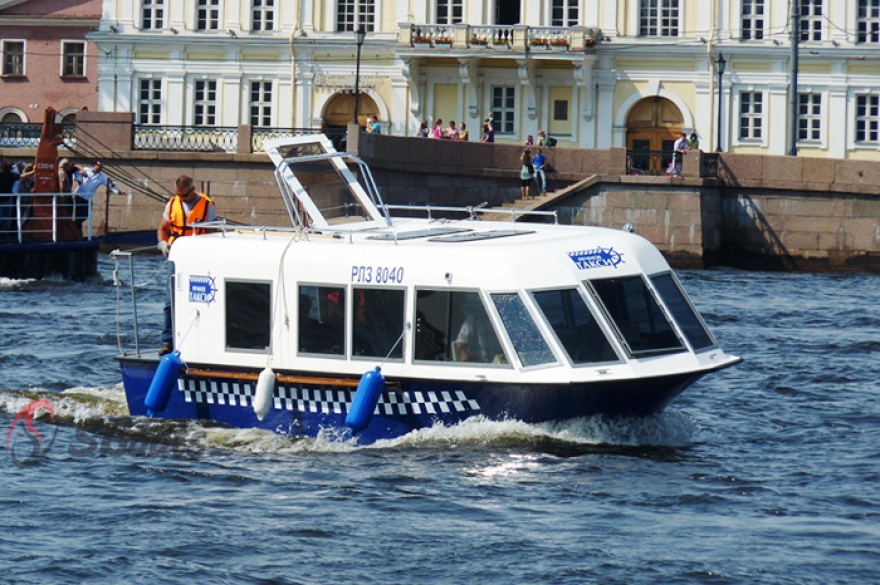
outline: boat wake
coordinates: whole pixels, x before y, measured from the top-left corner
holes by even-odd
[[[119,385],[98,388],[73,388],[60,392],[38,389],[0,391],[0,413],[12,418],[36,401],[48,401],[52,406],[55,425],[81,429],[96,436],[96,443],[103,437],[116,441],[116,450],[125,448],[126,441],[137,446],[130,452],[141,455],[156,454],[179,456],[193,456],[201,452],[216,450],[244,454],[343,453],[364,450],[424,449],[525,450],[567,457],[593,453],[614,452],[639,456],[659,450],[675,450],[689,447],[696,442],[700,429],[696,421],[681,412],[670,411],[644,418],[610,418],[597,416],[552,423],[531,424],[516,420],[494,421],[479,417],[472,417],[458,424],[448,426],[441,423],[411,432],[399,438],[382,440],[364,447],[344,429],[326,428],[316,438],[301,438],[258,429],[231,428],[206,420],[171,420],[129,416],[123,388]],[[50,411],[44,408],[33,413],[35,420],[48,424]]]

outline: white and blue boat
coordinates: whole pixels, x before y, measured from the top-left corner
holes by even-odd
[[[347,430],[366,443],[438,424],[453,425],[472,417],[537,423],[597,415],[644,416],[660,412],[680,393],[703,376],[741,362],[718,346],[661,253],[645,239],[628,231],[554,224],[552,214],[535,214],[536,223],[484,220],[484,210],[384,205],[367,166],[357,158],[336,152],[327,138],[312,136],[266,141],[290,225],[283,227],[247,227],[213,223],[214,233],[177,239],[171,251],[175,353],[160,359],[155,352],[118,357],[131,414],[184,419],[208,419],[240,428],[256,427],[296,436],[315,436]]]

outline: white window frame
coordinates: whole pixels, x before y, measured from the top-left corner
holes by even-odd
[[[27,41],[24,39],[3,39],[0,43],[0,58],[2,58],[2,63],[0,63],[0,74],[4,77],[25,77],[27,74]],[[22,50],[21,55],[21,72],[17,73],[11,73],[7,72],[6,63],[7,65],[7,44],[16,44],[21,43]]]
[[[247,104],[246,119],[247,123],[256,128],[276,127],[275,119],[275,105],[277,85],[276,80],[272,79],[258,78],[251,78],[247,80],[246,90],[247,92],[245,102]],[[262,120],[266,113],[266,109],[268,109],[269,119],[269,124],[254,124],[253,121],[254,116],[252,112],[254,107],[259,108],[260,112],[257,117]],[[260,99],[256,101],[253,100],[253,88],[254,84],[260,84]],[[265,95],[265,88],[263,87],[266,83],[270,84],[269,97],[268,101],[262,99]]]
[[[501,112],[504,114],[512,114],[510,123],[511,127],[509,131],[505,131],[503,127],[505,120],[496,116],[493,119],[493,127],[496,139],[499,135],[509,137],[513,137],[517,135],[518,129],[518,107],[520,101],[516,85],[499,83],[492,85],[489,89],[489,111],[494,113]],[[496,109],[495,102],[496,89],[504,90],[503,94],[512,94],[513,101],[513,105],[509,107],[503,106]],[[502,95],[502,100],[505,100],[510,96],[506,95]]]
[[[551,0],[546,7],[548,11],[546,21],[549,26],[571,27],[580,25],[582,18],[582,4],[581,0]],[[562,10],[561,24],[556,24],[554,14],[557,9]],[[573,9],[576,15],[573,19],[568,16]]]
[[[748,87],[743,87],[738,89],[736,94],[737,98],[736,109],[737,114],[736,121],[736,138],[737,144],[746,145],[759,145],[766,146],[767,142],[767,107],[768,103],[767,96],[767,92]],[[744,105],[744,95],[753,96],[761,96],[761,109],[760,113],[754,112],[754,101],[750,96],[749,101],[749,111],[744,113],[742,110]],[[748,121],[749,135],[744,137],[742,135],[743,121]],[[756,128],[760,128],[760,136],[754,136],[754,132]],[[756,120],[760,124],[755,124]]]
[[[828,99],[821,92],[805,91],[798,94],[798,143],[810,146],[824,146],[825,140],[825,103]],[[806,139],[800,135],[804,129],[807,133]],[[818,137],[813,137],[813,133],[818,133]]]
[[[19,122],[12,122],[15,123],[28,123],[29,121],[27,114],[22,110],[18,108],[14,107],[5,107],[0,109],[0,124],[6,116],[10,114],[14,114],[19,117]]]
[[[221,29],[223,22],[223,8],[221,0],[195,0],[194,29],[198,31],[216,31]],[[204,26],[201,22],[204,21]]]
[[[434,0],[434,23],[440,25],[447,25],[460,24],[465,22],[465,13],[464,0]],[[442,5],[446,8],[447,14],[444,19],[440,19],[440,10]],[[456,9],[459,14],[457,20],[455,15]]]
[[[203,128],[212,128],[221,126],[220,91],[219,79],[203,77],[205,78],[197,78],[192,80],[192,126]],[[202,123],[197,122],[200,116],[203,118]],[[200,91],[204,94],[203,97],[199,98]],[[200,89],[199,84],[204,84],[204,88]],[[213,118],[213,122],[208,121],[209,118]],[[213,92],[213,96],[209,95]]]
[[[741,7],[741,40],[763,40],[766,34],[767,8],[765,0],[742,0]]]
[[[796,0],[800,3],[799,7],[800,21],[800,42],[819,42],[823,40],[825,23],[824,17],[825,11],[824,0]]]
[[[69,78],[78,79],[85,78],[87,74],[87,42],[78,40],[61,40],[61,49],[60,68],[59,75],[64,78]],[[68,74],[65,72],[66,66],[66,62],[67,54],[65,48],[70,45],[82,45],[81,64],[82,72],[79,74]]]
[[[856,42],[862,44],[876,44],[880,43],[880,0],[858,0],[856,7]],[[863,17],[859,14],[864,4],[867,9],[877,9],[877,16],[867,15]]]
[[[166,27],[168,14],[167,13],[168,6],[166,5],[165,0],[142,0],[140,6],[140,26],[141,30],[161,30]],[[150,26],[146,26],[149,21]]]
[[[680,38],[682,34],[682,28],[684,21],[683,8],[683,0],[639,0],[637,4],[636,23],[636,32],[638,37],[647,38]],[[662,26],[664,10],[675,11],[674,25]],[[644,15],[645,11],[654,11],[655,15],[653,19]],[[663,34],[664,32],[674,30],[674,34]],[[650,26],[651,19],[655,21],[655,25]],[[643,29],[648,31],[643,33]]]
[[[156,126],[164,124],[165,116],[165,92],[166,88],[161,77],[143,77],[137,79],[137,83],[134,86],[136,92],[136,98],[134,102],[137,108],[136,113],[136,124],[144,126]],[[146,100],[141,97],[144,81],[150,84],[149,91],[150,95]],[[142,116],[142,106],[145,104],[149,106],[148,121],[143,121]],[[156,83],[158,83],[159,98],[154,98],[152,95],[156,87]],[[158,122],[152,121],[156,108],[158,108]]]
[[[377,15],[380,14],[380,6],[378,0],[336,0],[334,8],[334,31],[338,33],[341,32],[354,32],[362,22],[367,32],[376,32]],[[341,20],[340,7],[351,7],[351,21],[347,18]]]
[[[257,32],[270,32],[275,30],[275,22],[277,14],[277,0],[252,0],[251,5],[251,30]]]
[[[853,146],[857,148],[870,148],[875,149],[880,147],[880,94],[875,91],[858,91],[853,94]],[[864,120],[867,124],[872,122],[877,125],[877,130],[865,130],[865,133],[869,135],[873,132],[876,136],[876,140],[858,140],[858,128],[860,120]],[[864,116],[859,116],[858,111],[858,103],[860,98],[868,98],[874,103],[867,106],[876,112],[871,116],[870,111]]]

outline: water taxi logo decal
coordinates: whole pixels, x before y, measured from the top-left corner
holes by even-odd
[[[615,268],[619,265],[625,263],[621,253],[615,251],[613,247],[605,248],[600,247],[590,250],[585,250],[573,252],[569,252],[569,256],[579,269],[583,270],[597,268],[604,268],[611,267]]]
[[[190,275],[189,280],[189,302],[204,303],[209,305],[216,300],[216,295],[217,289],[215,283],[216,277],[196,275]]]

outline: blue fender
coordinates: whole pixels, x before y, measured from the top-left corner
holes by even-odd
[[[367,371],[362,376],[346,417],[346,425],[354,432],[359,432],[369,427],[377,402],[386,383],[378,365],[374,370]]]
[[[178,350],[172,352],[162,357],[144,401],[147,411],[147,415],[151,418],[165,409],[169,399],[183,367],[183,363]]]

